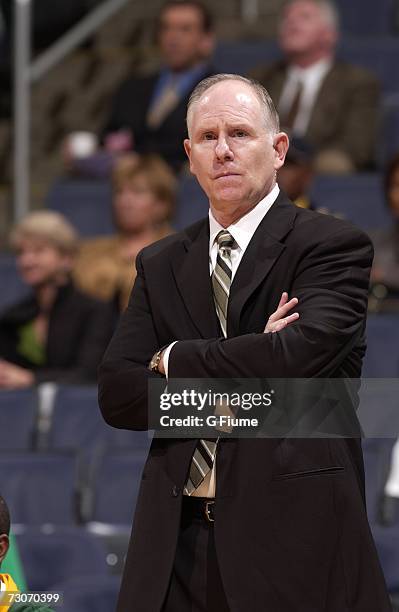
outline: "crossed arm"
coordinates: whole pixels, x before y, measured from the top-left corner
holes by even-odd
[[[179,340],[173,348],[169,364],[169,376],[173,378],[221,378],[306,377],[334,375],[351,351],[355,341],[362,334],[366,309],[369,274],[372,258],[372,247],[367,237],[356,229],[346,226],[325,238],[317,236],[302,257],[289,290],[298,300],[298,320],[283,321],[293,304],[286,296],[268,322],[265,330],[279,333],[250,333],[231,338]],[[148,371],[148,362],[163,341],[157,337],[142,257],[137,260],[138,273],[128,308],[108,349],[99,370],[99,402],[105,421],[116,427],[134,429],[147,429],[147,387],[149,379],[162,375]]]

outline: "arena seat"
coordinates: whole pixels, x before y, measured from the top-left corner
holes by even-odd
[[[0,272],[1,286],[8,289],[0,292],[0,313],[8,307],[24,298],[29,292],[29,287],[26,286],[21,279],[17,271],[15,263],[15,257],[9,254],[2,253],[4,254],[0,254]]]
[[[326,207],[331,214],[339,214],[359,227],[365,230],[388,227],[392,224],[392,220],[385,204],[381,176],[376,173],[365,173],[363,174],[338,176],[328,175],[321,175],[316,177],[311,188],[311,196],[318,206]]]
[[[281,53],[278,46],[277,42],[273,40],[261,40],[259,41],[244,41],[240,42],[222,41],[218,42],[213,57],[213,64],[215,67],[215,72],[228,73],[236,73],[246,75],[254,69],[268,65],[281,57]]]
[[[365,38],[357,37],[346,37],[342,36],[340,40],[337,52],[337,57],[342,60],[365,68],[376,75],[381,84],[383,93],[393,93],[399,91],[399,73],[397,65],[397,60],[399,52],[399,39],[396,37],[369,37]]]
[[[35,591],[50,591],[55,585],[75,576],[81,578],[88,575],[108,576],[108,571],[106,561],[106,550],[102,543],[83,528],[72,527],[57,527],[52,529],[28,528],[17,536],[17,541],[29,589]]]
[[[392,527],[384,527],[373,525],[372,531],[378,552],[388,589],[392,593],[399,593],[399,524]]]
[[[175,229],[180,230],[205,217],[208,215],[209,202],[206,196],[195,177],[190,175],[186,175],[180,178],[178,186],[176,211],[173,222]]]
[[[62,611],[65,612],[110,612],[116,609],[117,600],[120,586],[120,577],[115,575],[105,576],[94,576],[83,576],[80,578],[73,578],[57,586],[57,590],[64,593]]]
[[[25,389],[21,390],[10,391],[0,390],[0,447],[1,451],[12,450],[29,450],[33,448],[35,436],[35,431],[37,412],[37,394],[35,389]]]
[[[61,179],[53,184],[46,198],[46,207],[64,214],[76,228],[82,237],[112,234],[114,230],[111,207],[111,182],[99,180],[83,180]]]
[[[69,450],[80,451],[89,455],[107,446],[134,449],[141,449],[147,452],[150,445],[151,437],[147,431],[135,431],[121,430],[108,426],[102,418],[98,404],[97,387],[93,386],[68,385],[60,385],[55,396],[54,407],[49,433],[48,446],[55,450]]]
[[[93,508],[91,520],[97,522],[118,525],[131,525],[136,502],[141,481],[141,477],[146,457],[146,453],[142,451],[128,451],[116,450],[112,452],[105,452],[92,474],[91,486],[93,493]]]
[[[378,10],[376,10],[376,5],[374,0],[335,0],[340,19],[340,30],[344,35],[348,34],[362,36],[367,36],[388,35],[393,33],[394,12],[395,6],[394,0],[380,0],[378,4]]]
[[[66,454],[18,453],[0,452],[1,491],[10,508],[13,523],[25,525],[40,525],[45,523],[56,524],[73,524],[75,517],[75,500],[76,490],[75,486],[76,468],[76,462],[74,457]]]
[[[377,146],[377,158],[379,166],[384,169],[386,165],[392,158],[398,154],[399,150],[399,93],[384,97],[381,109],[381,114],[379,136]]]
[[[363,377],[388,378],[399,378],[399,315],[378,314],[380,315],[369,315],[367,322],[367,342],[368,346],[364,360],[362,375]]]

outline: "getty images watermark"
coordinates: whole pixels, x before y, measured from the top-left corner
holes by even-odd
[[[256,392],[219,392],[209,389],[205,392],[194,389],[184,389],[180,391],[169,392],[165,391],[160,395],[159,407],[161,411],[168,411],[178,408],[185,408],[199,412],[208,412],[212,408],[214,413],[203,416],[196,414],[188,414],[184,416],[173,416],[166,414],[160,415],[159,422],[161,427],[172,428],[200,428],[205,426],[228,432],[236,428],[256,428],[260,425],[257,417],[250,417],[236,416],[239,410],[248,411],[261,407],[268,408],[272,405],[273,391],[260,393]]]
[[[310,437],[378,437],[395,438],[399,436],[399,412],[398,407],[399,379],[318,379],[169,379],[167,383],[162,379],[150,379],[149,384],[149,428],[155,431],[156,437],[173,438],[210,438],[223,436],[255,438]]]

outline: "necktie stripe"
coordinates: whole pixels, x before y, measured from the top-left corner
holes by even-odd
[[[217,258],[217,263],[223,270],[228,278],[231,279],[232,272],[230,267],[228,265],[224,259],[219,256]]]

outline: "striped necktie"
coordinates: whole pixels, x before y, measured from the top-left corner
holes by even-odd
[[[217,313],[224,336],[227,337],[227,309],[232,277],[231,258],[231,250],[234,244],[234,240],[230,233],[226,230],[221,230],[216,237],[216,241],[218,246],[218,250],[215,268],[212,275],[212,282],[214,298]],[[215,440],[208,440],[200,439],[194,451],[190,467],[189,476],[185,486],[184,493],[189,496],[198,488],[212,468],[215,460],[218,438]]]

